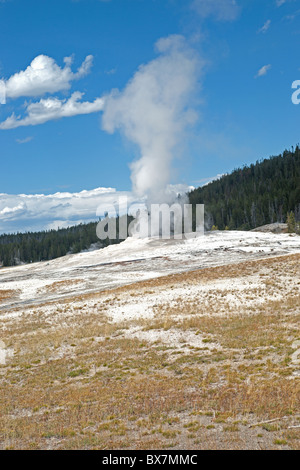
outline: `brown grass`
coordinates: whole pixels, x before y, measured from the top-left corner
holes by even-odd
[[[57,281],[40,289],[39,288],[39,292],[43,292],[52,293],[58,292],[62,289],[60,288],[65,288],[75,286],[81,283],[85,283],[83,279],[71,279],[73,280],[69,280]]]
[[[1,302],[5,300],[9,299],[16,295],[16,291],[12,290],[0,290],[0,302]]]
[[[83,296],[72,304],[62,300],[50,316],[41,306],[36,310],[29,309],[17,318],[3,317],[1,338],[14,353],[5,366],[0,366],[0,448],[31,449],[244,449],[299,449],[300,402],[299,366],[292,361],[293,342],[299,338],[300,303],[299,290],[295,289],[299,275],[299,254],[220,268],[214,268],[162,278],[108,291],[104,294]],[[210,303],[205,297],[177,299],[176,303],[153,305],[155,319],[110,324],[106,316],[115,305],[135,303],[140,295],[154,296],[174,286],[210,283],[220,279],[251,279],[255,274],[261,279],[261,289],[256,292],[257,302],[251,298],[251,309],[247,304],[236,306],[229,305],[222,292],[211,293]],[[150,335],[152,331],[164,332],[165,338],[172,332],[182,332],[188,337],[199,338],[199,347],[186,343],[154,342],[132,336],[132,327]],[[274,423],[256,426],[254,424],[275,419]],[[275,293],[282,300],[269,300]],[[266,302],[258,302],[263,294]],[[245,295],[252,296],[253,290]]]

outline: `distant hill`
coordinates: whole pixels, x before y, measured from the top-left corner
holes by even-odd
[[[205,204],[205,214],[206,228],[210,229],[215,225],[221,230],[227,229],[232,230],[249,230],[259,226],[278,222],[286,223],[288,212],[293,212],[297,221],[300,221],[300,150],[298,145],[294,151],[284,151],[282,155],[276,156],[235,170],[230,174],[225,175],[218,180],[212,182],[189,193],[190,204]]]

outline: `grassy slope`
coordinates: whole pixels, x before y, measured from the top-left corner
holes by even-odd
[[[248,262],[223,268],[213,268],[155,279],[95,295],[90,295],[35,310],[29,308],[16,318],[3,316],[1,338],[15,353],[0,369],[0,447],[22,449],[110,449],[119,448],[142,449],[205,449],[285,448],[300,449],[300,379],[296,374],[300,367],[295,352],[300,337],[299,254],[284,257]],[[110,318],[113,309],[133,308],[146,296],[155,316],[113,323]],[[211,289],[204,295],[179,296],[175,302],[164,302],[163,296],[179,286],[188,289],[200,285]],[[183,339],[176,342],[169,339],[183,333]],[[217,282],[225,282],[225,288],[215,288]],[[234,284],[246,285],[242,293]],[[162,303],[157,302],[158,293],[162,294]],[[160,339],[153,340],[155,333],[160,333]]]

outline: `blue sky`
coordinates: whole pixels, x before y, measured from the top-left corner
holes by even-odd
[[[297,44],[300,39],[300,2],[295,0],[86,0],[1,0],[0,5],[0,80],[6,91],[6,104],[0,104],[0,155],[1,161],[0,232],[53,226],[90,219],[95,211],[95,188],[112,188],[113,198],[121,191],[129,192],[144,184],[132,162],[140,160],[145,150],[145,138],[141,142],[139,132],[147,132],[137,127],[137,109],[131,125],[136,127],[134,134],[125,122],[132,117],[130,83],[143,65],[144,76],[158,65],[160,56],[175,74],[182,75],[174,85],[184,82],[184,103],[178,93],[166,103],[166,107],[178,103],[176,114],[172,118],[166,153],[166,183],[196,186],[210,178],[265,157],[277,154],[299,142],[300,107],[291,102],[293,80],[300,80],[300,64]],[[29,202],[29,195],[43,195],[50,200],[57,193],[68,200],[69,213],[61,215],[55,200],[48,213],[46,207],[43,218]],[[72,214],[72,200],[90,193],[91,199],[84,215]],[[144,172],[153,167],[161,174],[159,157],[154,157]],[[172,38],[172,45],[156,46],[161,38]],[[140,104],[148,114],[149,101],[143,103],[143,97]],[[170,143],[180,122],[179,137]],[[168,94],[167,87],[159,83],[161,93]],[[156,76],[156,81],[170,79],[167,75]],[[190,62],[180,67],[185,56],[190,58]],[[152,115],[154,121],[159,115],[159,110]],[[187,119],[187,108],[193,119]],[[36,208],[42,199],[36,198]],[[113,99],[115,89],[120,91]]]

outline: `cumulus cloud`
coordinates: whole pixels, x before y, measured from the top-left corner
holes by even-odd
[[[38,55],[25,70],[16,73],[3,82],[5,83],[6,98],[33,97],[41,96],[47,93],[53,93],[70,89],[72,81],[80,79],[89,73],[93,62],[93,55],[88,55],[75,74],[71,69],[73,58],[67,56],[64,60],[65,65],[63,68],[58,65],[53,58],[45,55]]]
[[[18,98],[22,96],[31,97],[41,96],[47,93],[53,93],[68,90],[71,86],[72,81],[80,79],[89,73],[93,62],[93,55],[88,55],[75,73],[71,69],[73,61],[73,56],[64,58],[65,67],[61,67],[57,65],[54,59],[45,55],[38,55],[26,69],[13,75],[6,81],[2,81],[4,85],[6,98]],[[42,124],[48,121],[78,115],[94,113],[103,109],[103,98],[97,98],[92,102],[87,102],[81,101],[84,94],[77,91],[72,94],[68,99],[60,99],[56,97],[43,98],[36,102],[25,103],[25,117],[14,113],[0,124],[0,129],[5,130],[25,126]],[[17,143],[25,143],[29,140],[21,141]]]
[[[0,211],[0,219],[8,221],[7,220],[18,217],[23,214],[26,210],[26,204],[23,202],[21,202],[16,205],[12,207],[7,206],[3,207]]]
[[[144,204],[145,199],[137,199],[133,193],[128,191],[118,191],[114,188],[98,188],[91,190],[85,190],[73,193],[69,192],[58,192],[54,194],[47,195],[41,194],[20,194],[14,195],[10,194],[0,193],[0,233],[13,233],[19,231],[33,231],[54,229],[66,227],[97,220],[114,206],[116,206],[116,211],[121,215],[125,214],[132,204]],[[182,184],[169,187],[170,192],[176,191],[183,194],[193,188]]]
[[[194,0],[192,3],[192,8],[203,18],[212,17],[219,21],[234,21],[238,17],[240,10],[236,0]]]
[[[28,104],[26,109],[27,115],[23,118],[14,114],[14,113],[1,123],[0,124],[0,129],[4,130],[7,129],[13,129],[22,126],[36,125],[44,123],[51,120],[56,120],[61,118],[93,113],[102,110],[104,105],[104,101],[102,98],[98,98],[91,102],[84,102],[80,101],[84,94],[80,92],[74,92],[69,99],[64,99],[52,98],[42,99],[38,102]]]
[[[266,75],[271,68],[271,64],[267,64],[269,65],[265,65],[260,69],[259,70],[256,75],[255,78],[258,78]]]
[[[77,193],[63,192],[48,195],[40,194],[27,195],[25,194],[14,195],[6,194],[0,194],[0,231],[3,233],[28,230],[39,230],[74,225],[92,220],[97,220],[96,213],[98,206],[106,207],[117,202],[119,198],[128,193],[122,192],[118,192],[113,188],[98,188],[93,190],[85,190]]]

